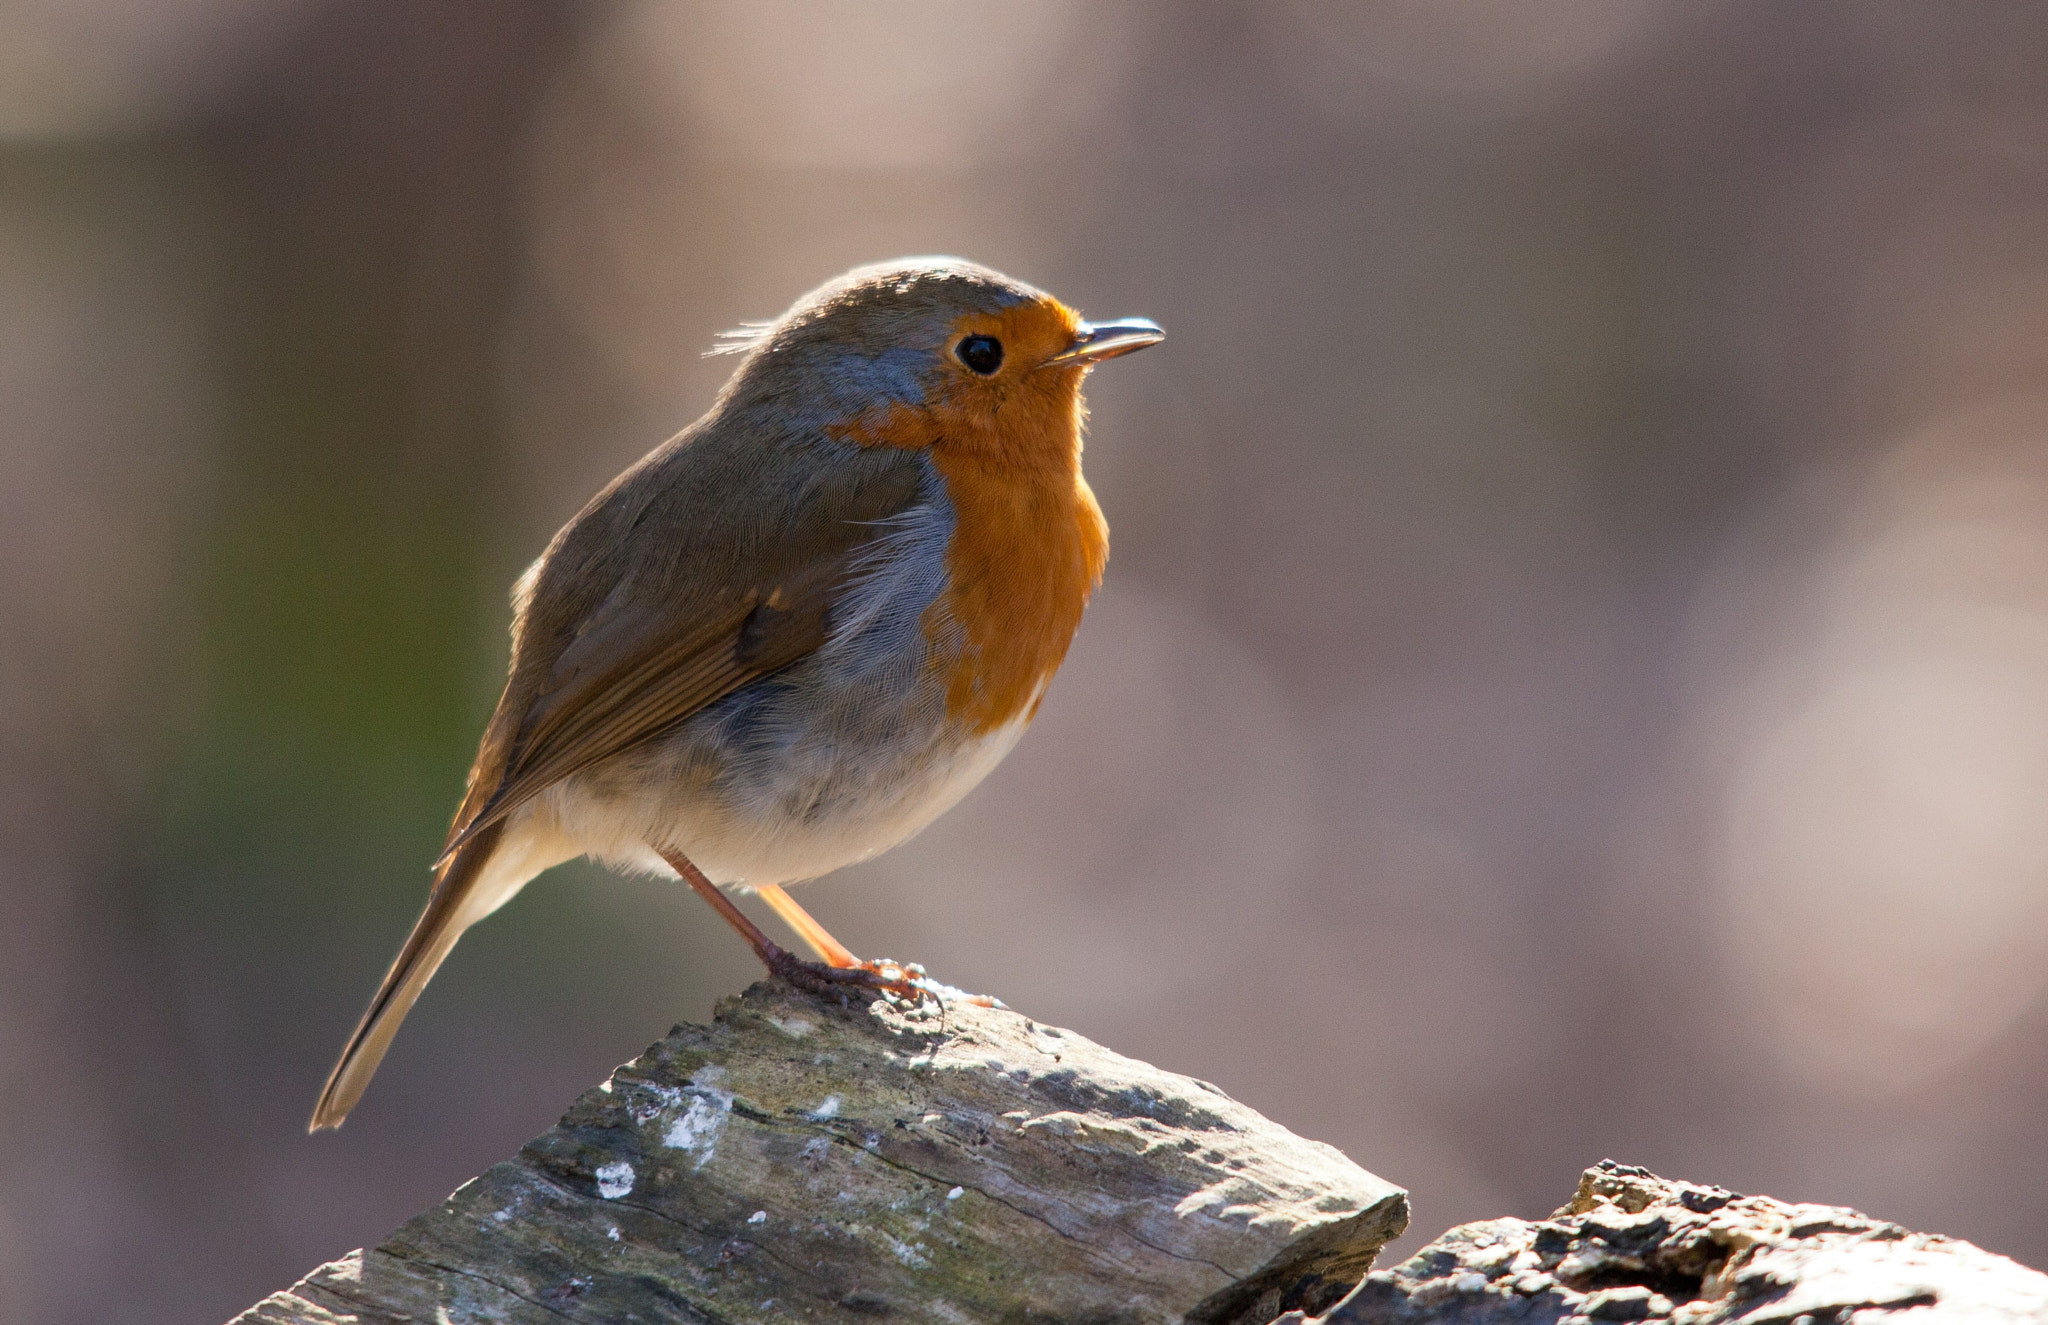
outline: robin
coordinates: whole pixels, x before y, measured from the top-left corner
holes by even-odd
[[[739,931],[772,973],[814,990],[910,989],[916,969],[858,960],[783,889],[878,854],[915,834],[985,777],[1023,734],[1065,654],[1107,557],[1107,526],[1081,471],[1084,377],[1092,364],[1158,343],[1164,332],[1143,318],[1092,324],[1048,294],[969,261],[936,257],[855,269],[801,298],[777,321],[736,332],[722,347],[743,357],[706,415],[619,475],[570,521],[514,586],[510,679],[486,729],[424,909],[353,1033],[321,1094],[308,1130],[338,1127],[361,1096],[405,1015],[461,935],[549,867],[584,854],[620,869],[679,875]],[[757,893],[819,957],[804,961],[773,943],[720,889]]]

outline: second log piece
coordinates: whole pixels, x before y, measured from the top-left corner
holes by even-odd
[[[1013,1012],[950,1002],[943,1009],[829,1004],[765,983],[721,1005],[712,1027],[683,1026],[575,1103],[561,1124],[368,1251],[329,1264],[238,1317],[238,1325],[292,1325],[332,1321],[731,1322],[880,1319],[910,1322],[1082,1321],[1106,1325],[1262,1325],[1286,1310],[1324,1311],[1354,1285],[1407,1220],[1406,1195],[1325,1145],[1298,1137],[1204,1083],[1159,1070]]]
[[[2048,1276],[1961,1240],[1920,1233],[1843,1208],[1787,1202],[1658,1177],[1641,1168],[1605,1161],[1584,1173],[1574,1199],[1543,1221],[1499,1219],[1455,1227],[1399,1265],[1375,1273],[1317,1325],[1576,1325],[1630,1321],[1651,1325],[2032,1325],[2048,1320]]]

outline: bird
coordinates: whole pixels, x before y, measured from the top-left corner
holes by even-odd
[[[622,472],[564,525],[513,587],[509,678],[483,736],[421,913],[327,1078],[307,1130],[338,1128],[359,1101],[406,1015],[461,935],[549,867],[577,857],[688,882],[747,941],[772,974],[818,992],[913,989],[922,969],[856,958],[792,899],[785,887],[872,857],[917,833],[988,775],[1033,720],[1107,563],[1108,525],[1081,471],[1085,377],[1094,365],[1161,342],[1165,333],[1147,318],[1091,322],[1046,292],[960,257],[925,257],[854,268],[801,297],[779,318],[728,332],[716,349],[739,360],[705,415]],[[817,954],[808,961],[774,943],[726,894],[755,893]]]

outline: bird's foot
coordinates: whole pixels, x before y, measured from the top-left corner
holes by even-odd
[[[1008,1006],[998,997],[971,993],[930,978],[923,965],[882,958],[842,967],[803,959],[777,946],[765,960],[772,975],[815,995],[845,1000],[852,991],[864,989],[877,992],[901,1009],[938,1009],[951,1000],[975,1006],[1000,1009]]]
[[[772,975],[813,994],[844,999],[852,990],[865,989],[914,1003],[933,996],[917,983],[924,978],[922,967],[903,965],[887,960],[861,962],[857,965],[842,967],[803,959],[778,946],[763,957]]]
[[[865,965],[902,974],[913,992],[907,998],[892,987],[885,995],[906,1009],[943,1009],[946,1003],[957,1002],[985,1008],[1008,1009],[1000,998],[990,995],[975,994],[931,978],[920,963],[896,963],[893,959],[883,958]]]

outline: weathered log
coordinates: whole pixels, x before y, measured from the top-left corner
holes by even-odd
[[[559,1125],[369,1250],[329,1264],[237,1317],[237,1325],[400,1322],[760,1322],[869,1316],[942,1323],[1051,1321],[1263,1325],[1287,1309],[1322,1312],[1354,1286],[1407,1220],[1406,1195],[1325,1145],[1299,1138],[1204,1083],[1163,1072],[1017,1014],[950,1001],[941,1008],[828,1003],[767,983],[721,1005],[712,1027],[683,1026],[577,1101]]]
[[[1941,1325],[1948,1322],[1994,1325],[2048,1320],[2048,1277],[1962,1240],[1913,1232],[1844,1208],[1792,1204],[1657,1177],[1646,1170],[1605,1161],[1584,1173],[1576,1197],[1545,1221],[1499,1219],[1455,1227],[1396,1268],[1375,1272],[1321,1321],[1326,1325],[1508,1324],[1616,1321],[1694,1325]]]

